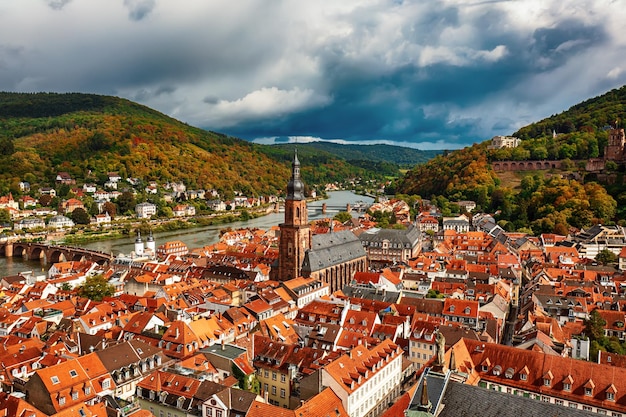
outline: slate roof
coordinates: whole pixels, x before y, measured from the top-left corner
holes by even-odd
[[[597,416],[598,414],[568,407],[495,391],[451,381],[448,385],[443,398],[444,409],[437,417],[456,417],[460,416],[471,417],[530,417],[540,416],[563,417],[584,417]]]
[[[316,235],[312,237],[311,249],[306,252],[301,271],[310,273],[321,270],[350,261],[366,257],[366,253],[362,246],[358,237],[352,232],[348,230]]]
[[[401,244],[403,248],[412,248],[416,246],[420,237],[420,230],[412,225],[406,229],[387,229],[373,228],[359,235],[359,239],[367,244],[374,242],[380,242],[387,241],[393,244]]]

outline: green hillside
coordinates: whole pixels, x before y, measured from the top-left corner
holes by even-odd
[[[535,232],[554,232],[566,234],[571,227],[582,228],[598,223],[624,222],[626,215],[626,183],[624,179],[624,165],[607,163],[607,171],[599,175],[585,171],[585,160],[602,156],[608,135],[607,130],[621,122],[626,116],[626,86],[571,107],[566,111],[522,128],[512,135],[523,140],[518,148],[488,149],[489,141],[436,157],[425,164],[416,166],[398,181],[396,191],[403,194],[419,195],[425,198],[437,198],[441,205],[447,206],[447,202],[469,199],[476,201],[482,211],[497,213],[497,217],[506,230],[531,229]],[[556,172],[544,171],[509,173],[505,185],[491,166],[491,162],[497,160],[546,160],[564,160],[562,171]],[[511,181],[511,175],[517,176],[518,181]]]
[[[369,163],[374,162],[396,165],[402,168],[409,168],[422,163],[426,162],[442,152],[437,150],[433,151],[427,151],[391,145],[381,144],[367,145],[339,144],[330,142],[320,141],[301,144],[297,144],[299,149],[311,149],[313,153],[318,152],[324,152],[348,161],[353,164]],[[284,147],[291,151],[293,144],[273,145],[279,148]]]
[[[240,191],[250,195],[282,192],[290,172],[290,158],[276,158],[263,151],[261,146],[221,134],[192,127],[149,108],[117,97],[73,93],[69,94],[41,93],[32,94],[12,93],[0,93],[0,193],[17,192],[19,181],[29,181],[34,188],[53,185],[58,171],[68,172],[78,183],[91,182],[102,184],[108,172],[117,171],[122,178],[135,177],[147,181],[181,181],[191,188],[217,189],[224,196]],[[329,154],[321,167],[317,167],[303,155],[301,159],[304,179],[309,185],[342,180],[346,178],[372,176],[367,169],[349,164]]]

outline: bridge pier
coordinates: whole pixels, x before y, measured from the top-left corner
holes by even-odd
[[[346,211],[347,213],[351,213],[351,209],[352,211],[350,203],[347,203],[346,207]]]
[[[7,243],[5,246],[5,257],[13,257],[13,244],[11,243]]]
[[[324,203],[322,205],[322,214],[326,214],[327,210],[327,205],[328,204]]]

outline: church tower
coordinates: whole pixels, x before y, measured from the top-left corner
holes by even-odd
[[[301,268],[305,257],[306,251],[311,248],[311,231],[308,222],[308,217],[306,200],[304,194],[304,184],[300,177],[300,164],[298,159],[296,150],[292,164],[292,172],[291,177],[287,186],[287,194],[285,202],[285,214],[284,223],[279,225],[280,231],[278,279],[282,281],[289,280],[301,276]]]

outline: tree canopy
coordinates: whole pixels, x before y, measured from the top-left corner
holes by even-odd
[[[107,279],[102,274],[87,277],[85,281],[78,289],[78,295],[95,301],[102,301],[103,297],[113,296],[115,292],[115,287],[109,283]]]

